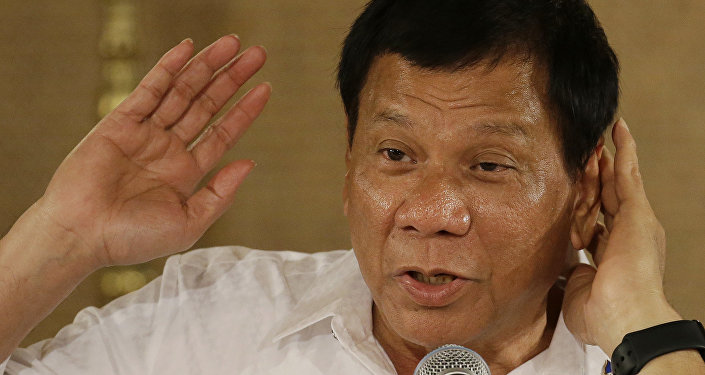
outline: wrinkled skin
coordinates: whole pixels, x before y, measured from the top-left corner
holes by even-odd
[[[364,278],[373,295],[375,335],[394,362],[416,363],[426,352],[442,344],[455,343],[469,346],[484,356],[493,368],[511,369],[544,349],[550,341],[551,322],[547,321],[547,294],[564,269],[571,250],[570,233],[574,209],[580,199],[580,182],[570,178],[563,164],[560,138],[542,102],[541,77],[534,73],[532,61],[508,59],[489,71],[484,65],[452,72],[431,71],[415,67],[398,55],[385,55],[375,60],[360,96],[359,120],[353,143],[347,155],[348,172],[344,189],[345,212],[349,220],[353,245]],[[437,307],[417,304],[400,285],[398,273],[411,269],[435,273],[440,270],[467,280],[460,291]]]

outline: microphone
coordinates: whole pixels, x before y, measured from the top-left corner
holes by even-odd
[[[467,348],[457,345],[448,344],[440,347],[427,354],[419,363],[414,371],[414,375],[490,375],[489,367],[479,354]]]

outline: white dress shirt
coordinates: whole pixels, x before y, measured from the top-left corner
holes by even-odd
[[[341,250],[311,254],[283,251],[261,251],[238,247],[220,247],[195,251],[171,257],[167,262],[162,276],[138,291],[117,299],[100,309],[89,307],[80,312],[73,323],[62,329],[55,338],[43,341],[24,349],[19,349],[0,366],[0,374],[302,374],[395,374],[394,367],[372,334],[371,295],[361,276],[353,251]],[[561,316],[549,348],[513,371],[509,375],[557,375],[599,375],[607,357],[599,348],[581,344],[569,333]]]

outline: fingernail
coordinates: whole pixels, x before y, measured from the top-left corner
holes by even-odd
[[[629,128],[626,122],[623,118],[620,118],[620,120],[625,129],[629,132],[630,132]]]
[[[214,44],[215,44],[224,40],[227,40],[228,38],[235,41],[236,45],[238,45],[238,47],[241,43],[238,35],[234,34],[229,34],[220,38],[213,43]]]
[[[183,43],[186,43],[193,44],[194,42],[190,37],[185,39],[179,44]]]
[[[271,94],[273,89],[272,88],[272,84],[269,82],[263,82],[263,83],[257,86],[251,90],[251,91],[256,89],[261,90],[265,87],[267,88],[266,91],[268,91],[270,95]]]
[[[256,167],[258,165],[256,161],[252,160],[250,160],[251,165],[252,163],[252,168]]]

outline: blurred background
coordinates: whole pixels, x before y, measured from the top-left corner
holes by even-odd
[[[122,99],[166,50],[189,36],[200,50],[225,33],[239,33],[244,46],[262,44],[269,50],[269,62],[254,80],[273,82],[274,94],[263,114],[226,159],[251,158],[259,164],[241,188],[234,205],[194,247],[235,244],[264,249],[286,249],[310,252],[351,247],[341,203],[345,145],[344,113],[333,83],[340,45],[347,29],[366,1],[362,0],[190,0],[75,0],[64,2],[2,0],[0,4],[0,234],[5,234],[25,209],[38,199],[59,163],[110,107]],[[620,114],[627,120],[639,146],[642,171],[650,200],[668,235],[666,288],[669,299],[686,318],[705,320],[705,250],[705,27],[705,2],[701,0],[591,0],[622,63],[622,96]],[[54,335],[61,327],[71,322],[78,310],[89,305],[102,306],[112,299],[139,287],[161,273],[162,259],[144,265],[104,269],[87,278],[71,295],[23,341],[24,346]]]

